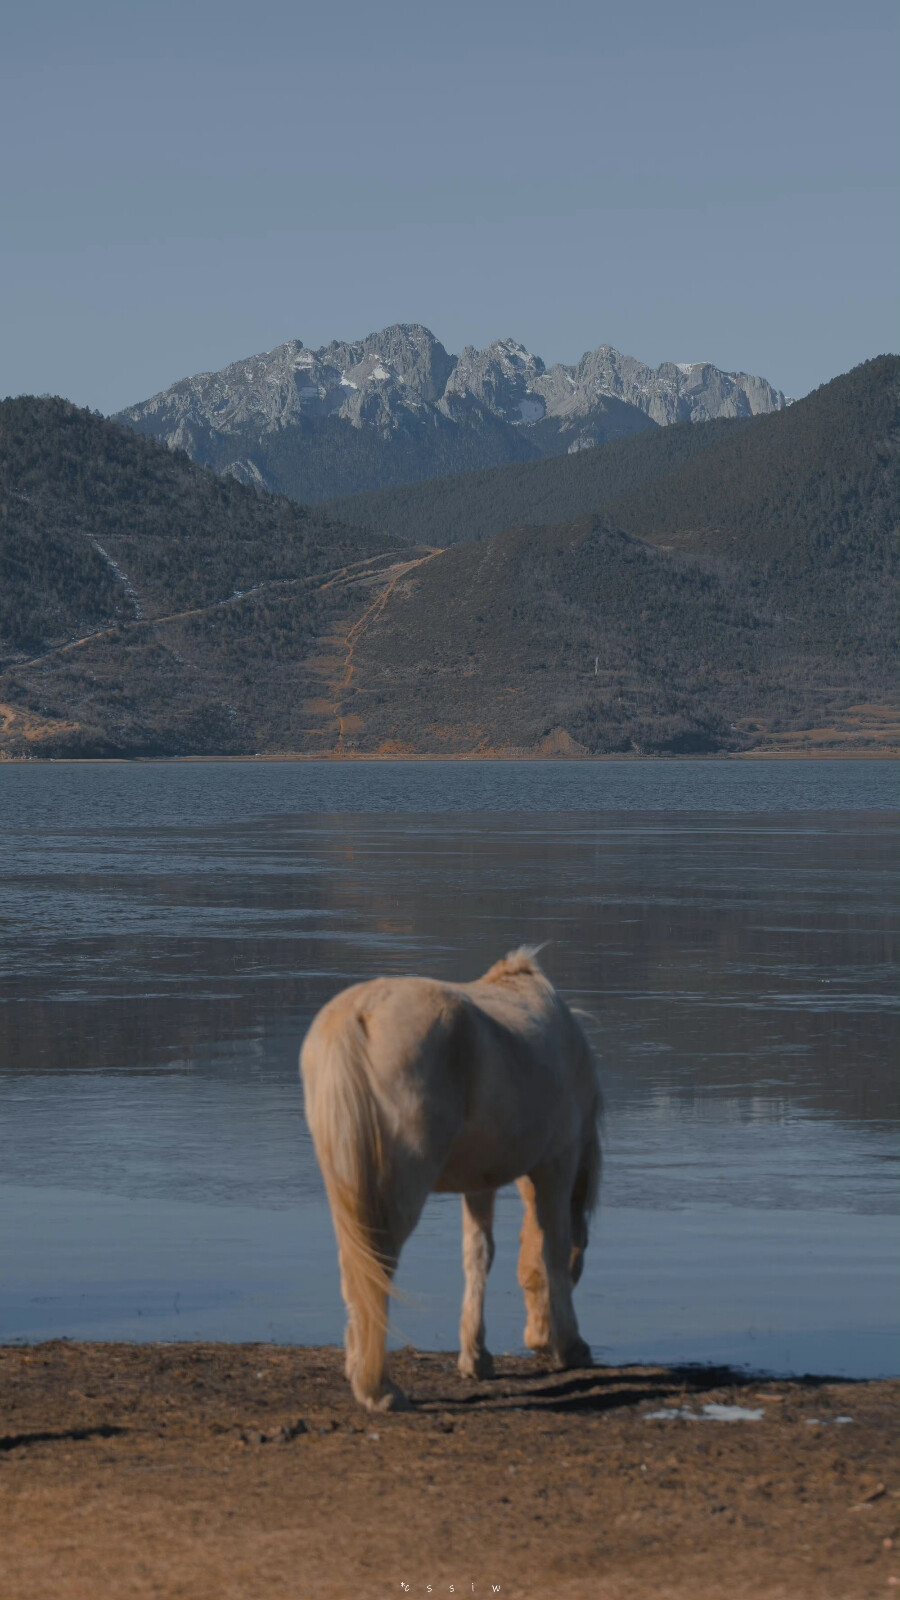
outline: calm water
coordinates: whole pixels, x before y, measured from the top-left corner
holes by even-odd
[[[608,1110],[603,1202],[578,1299],[583,1330],[600,1359],[723,1359],[771,1369],[876,1374],[900,1369],[898,1282],[898,766],[886,763],[396,763],[339,766],[321,763],[0,766],[0,1340],[70,1337],[339,1340],[342,1318],[330,1224],[302,1112],[296,1065],[300,1040],[315,1010],[342,985],[385,970],[471,978],[516,943],[547,940],[546,967],[569,998],[593,1011]],[[395,1311],[399,1342],[454,1348],[461,1286],[458,1200],[433,1199],[405,1255],[400,1281],[412,1298]],[[502,1195],[487,1322],[495,1350],[520,1349],[522,1312],[515,1281],[517,1198]]]

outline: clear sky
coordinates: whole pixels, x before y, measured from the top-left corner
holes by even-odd
[[[702,360],[762,374],[795,397],[897,341],[897,8],[886,0],[617,0],[240,0],[6,0],[0,67],[0,268],[3,298],[0,393],[54,392],[108,412],[181,378],[298,337],[309,345],[360,336],[394,321],[424,321],[451,350],[513,335],[549,361],[571,361],[603,341],[650,362]]]

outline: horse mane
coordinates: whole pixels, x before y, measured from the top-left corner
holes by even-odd
[[[496,983],[521,975],[533,976],[548,981],[537,959],[543,945],[523,945],[510,952],[488,970],[480,981],[487,983]]]

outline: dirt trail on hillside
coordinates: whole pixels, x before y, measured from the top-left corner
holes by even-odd
[[[124,618],[88,633],[49,647],[36,656],[11,661],[8,666],[20,672],[41,665],[53,657],[66,654],[111,636],[139,632],[146,633],[173,623],[192,619],[234,606],[255,595],[282,591],[294,587],[318,588],[323,593],[334,587],[347,587],[376,578],[384,569],[377,564],[389,562],[385,577],[395,570],[396,563],[393,551],[372,556],[319,574],[308,574],[292,578],[266,580],[204,605],[173,612]]]
[[[344,640],[346,653],[339,683],[336,687],[338,695],[344,697],[353,693],[352,682],[355,670],[354,659],[358,643],[371,626],[380,616],[398,583],[416,569],[442,552],[437,549],[398,565],[381,592],[349,629]],[[336,748],[338,753],[343,751],[345,733],[348,729],[348,718],[353,715],[338,699],[335,709],[338,722],[338,739]]]
[[[478,1385],[459,1379],[451,1356],[402,1352],[391,1360],[394,1374],[415,1399],[410,1413],[371,1418],[354,1406],[342,1375],[339,1351],[262,1346],[55,1343],[0,1351],[0,1591],[14,1600],[281,1600],[381,1600],[404,1595],[500,1596],[522,1600],[864,1600],[900,1588],[899,1383],[748,1382],[724,1372],[639,1367],[549,1375],[524,1358],[500,1357],[495,1381]],[[756,1420],[720,1420],[713,1406],[740,1407]]]

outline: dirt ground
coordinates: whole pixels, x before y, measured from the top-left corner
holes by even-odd
[[[479,1385],[459,1379],[451,1355],[399,1352],[391,1371],[416,1400],[411,1412],[372,1419],[355,1406],[343,1379],[339,1351],[268,1346],[83,1344],[63,1341],[0,1349],[0,1590],[5,1600],[127,1600],[153,1596],[205,1600],[369,1600],[430,1594],[536,1600],[856,1600],[900,1591],[900,1383],[754,1382],[722,1370],[633,1367],[548,1375],[526,1359],[500,1357],[496,1380]],[[763,1412],[759,1420],[714,1420],[703,1412],[712,1403]]]

